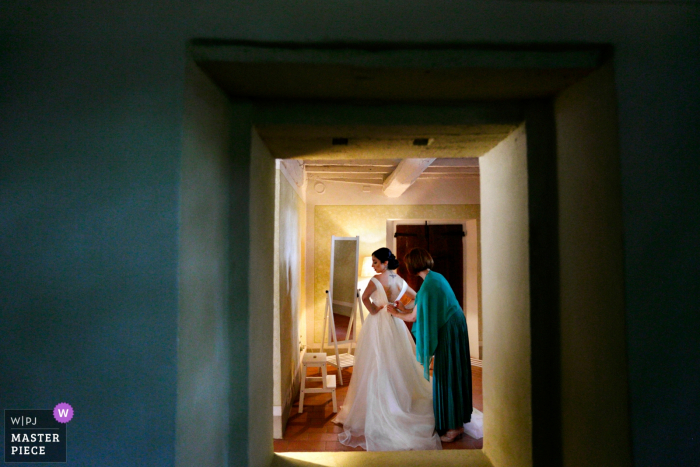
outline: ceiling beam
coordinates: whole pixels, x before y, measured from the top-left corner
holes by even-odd
[[[395,198],[401,196],[415,181],[435,159],[434,158],[422,159],[406,159],[402,160],[393,172],[388,176],[383,185],[383,192],[388,197]]]
[[[351,174],[343,173],[310,173],[306,175],[310,179],[333,179],[337,178],[358,179],[371,179],[378,180],[382,183],[388,174],[374,173],[349,173]]]
[[[392,171],[392,167],[359,166],[322,166],[307,164],[305,166],[307,173],[321,173],[325,174],[334,173],[342,173],[346,174],[355,173],[365,173],[363,174],[374,173],[387,174]]]
[[[320,159],[312,159],[310,160],[305,160],[304,163],[307,167],[312,166],[364,166],[387,167],[391,170],[397,166],[401,159],[361,159],[357,160],[327,159],[326,160]]]
[[[331,181],[347,183],[352,183],[366,185],[371,185],[382,186],[382,180],[378,179],[359,179],[337,178],[325,178],[321,181]]]
[[[456,166],[450,167],[440,167],[430,166],[425,170],[425,174],[431,174],[435,175],[440,174],[459,174],[476,173],[478,174],[480,170],[479,167],[460,167]]]
[[[478,158],[455,158],[447,159],[443,158],[439,158],[431,164],[431,168],[434,167],[478,167],[479,165]]]

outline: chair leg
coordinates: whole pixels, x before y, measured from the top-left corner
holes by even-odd
[[[336,394],[336,390],[334,389],[332,389],[332,398],[333,408],[333,412],[336,413],[338,412],[337,405]]]
[[[342,369],[339,365],[337,368],[337,372],[338,378],[340,382],[341,387],[342,386],[344,385],[343,380],[342,373]]]
[[[302,367],[302,377],[300,393],[299,406],[299,413],[303,413],[303,409],[305,393],[305,387],[307,372],[307,368],[305,364]]]

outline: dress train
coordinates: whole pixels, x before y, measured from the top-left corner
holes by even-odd
[[[344,403],[334,422],[343,425],[344,431],[337,436],[342,444],[353,447],[361,446],[368,451],[423,450],[441,449],[441,441],[435,430],[435,421],[433,412],[431,383],[423,377],[423,369],[415,357],[415,345],[405,324],[382,309],[378,313],[369,315],[360,333],[355,354],[355,364],[351,381]],[[370,298],[377,306],[384,307],[389,303],[384,288],[374,277],[376,289]]]

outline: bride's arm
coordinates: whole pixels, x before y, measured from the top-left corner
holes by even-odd
[[[362,301],[368,311],[372,314],[376,314],[380,308],[375,305],[370,301],[370,297],[376,289],[374,282],[370,281],[365,290],[362,296]]]
[[[391,315],[407,322],[411,322],[411,323],[416,321],[416,314],[417,316],[415,305],[410,313],[402,313],[397,310],[393,305],[388,305],[387,310]]]

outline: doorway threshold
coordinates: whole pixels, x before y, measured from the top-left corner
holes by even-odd
[[[482,450],[470,450],[454,451],[444,450],[442,451],[410,451],[364,452],[310,452],[276,453],[272,465],[274,467],[351,467],[355,466],[368,467],[395,467],[428,466],[432,465],[444,467],[493,467],[492,463]]]

